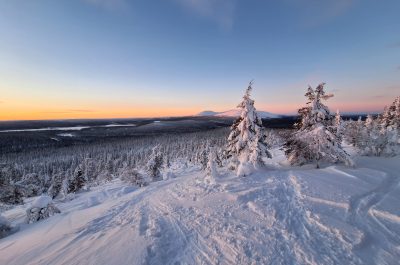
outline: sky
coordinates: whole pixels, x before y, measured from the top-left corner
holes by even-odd
[[[351,112],[379,112],[400,94],[400,1],[394,0],[183,0],[0,0],[0,120],[154,117],[192,115],[204,110],[224,111],[234,108],[240,101],[249,81],[254,80],[253,93],[256,109],[283,114],[292,114],[305,103],[304,94],[309,84],[314,87],[325,81],[327,91],[336,95],[326,103],[332,111]]]

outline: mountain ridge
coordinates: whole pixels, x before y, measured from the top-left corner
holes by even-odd
[[[240,110],[238,109],[233,109],[229,110],[220,112],[216,112],[211,110],[206,110],[198,113],[194,116],[207,116],[226,117],[236,117],[240,116]],[[280,118],[284,116],[285,115],[276,114],[265,111],[257,111],[257,115],[258,114],[260,118],[265,118],[263,119],[270,118]]]

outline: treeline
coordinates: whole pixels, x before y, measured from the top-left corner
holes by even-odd
[[[23,197],[35,196],[45,192],[50,193],[55,198],[65,185],[70,186],[75,182],[83,182],[93,185],[121,176],[135,169],[145,169],[155,146],[157,146],[157,150],[163,154],[163,165],[170,166],[172,162],[181,161],[175,165],[201,164],[201,155],[210,145],[222,150],[225,143],[227,128],[202,132],[182,134],[141,137],[87,145],[58,148],[37,149],[26,153],[1,155],[0,174],[0,201],[6,203],[21,203]],[[76,188],[69,188],[71,192]]]
[[[374,156],[392,156],[400,153],[400,97],[397,97],[391,105],[385,108],[383,112],[377,116],[368,115],[366,120],[364,121],[360,118],[356,121],[350,121],[345,124],[345,135],[348,142],[355,146],[361,155]]]

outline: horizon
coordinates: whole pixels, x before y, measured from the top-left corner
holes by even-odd
[[[398,27],[400,2],[391,0],[382,4],[372,1],[343,0],[319,2],[311,0],[271,2],[247,1],[176,0],[143,2],[123,0],[24,1],[0,2],[0,33],[4,41],[0,43],[0,121],[36,120],[158,118],[192,116],[206,110],[221,112],[234,109],[241,99],[249,81],[255,79],[253,97],[257,110],[286,115],[294,115],[306,102],[304,95],[309,84],[313,87],[326,81],[326,92],[336,95],[325,104],[334,112],[338,109],[342,113],[379,113],[398,96],[400,89],[400,40]]]
[[[33,119],[11,120],[13,119],[7,120],[0,120],[0,122],[16,122],[45,121],[63,121],[74,120],[78,121],[80,120],[84,121],[107,120],[118,120],[151,119],[149,120],[156,119],[164,119],[199,117],[211,117],[214,115],[200,115],[201,113],[206,112],[212,112],[219,113],[228,112],[234,109],[219,112],[211,110],[205,110],[198,113],[180,116],[160,116],[138,117],[125,117],[103,118],[84,118],[86,117],[80,118],[67,118]],[[377,115],[381,114],[384,111],[378,111],[344,112],[340,112],[341,116],[354,116],[361,115],[359,116],[373,115]],[[298,116],[298,113],[287,113],[289,114],[274,113],[268,112],[275,115],[279,115],[283,117],[291,117]],[[331,114],[333,115],[337,112],[331,110]],[[230,116],[217,116],[222,118],[225,117],[232,117]],[[264,110],[258,110],[257,108],[257,112],[264,112]],[[276,119],[274,118],[261,118],[264,119]]]

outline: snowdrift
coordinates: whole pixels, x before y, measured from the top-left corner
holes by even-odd
[[[65,202],[55,202],[61,213],[33,224],[23,224],[26,209],[29,203],[7,211],[2,214],[15,225],[20,224],[20,231],[0,240],[0,264],[102,264],[106,265],[113,264],[397,264],[400,257],[400,194],[399,157],[389,158],[375,158],[363,157],[356,160],[358,167],[330,166],[318,170],[311,167],[293,168],[282,166],[283,154],[276,149],[267,169],[260,170],[247,177],[239,178],[227,170],[217,168],[219,174],[210,182],[198,168],[189,168],[175,172],[176,178],[155,182],[143,188],[136,188],[118,180],[76,195],[75,199]]]

